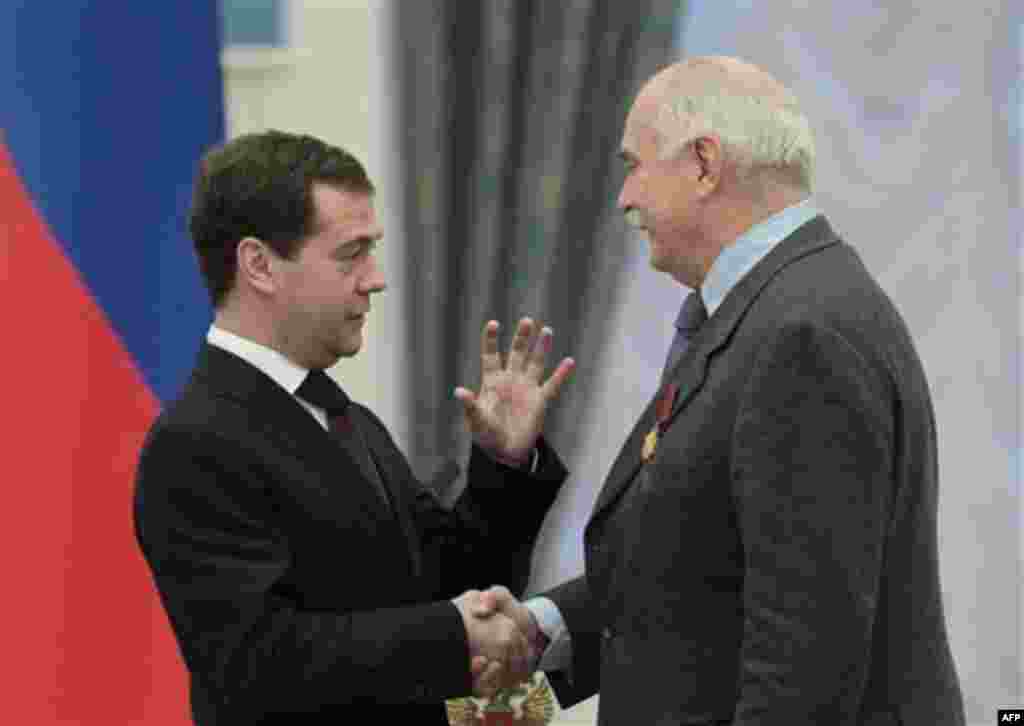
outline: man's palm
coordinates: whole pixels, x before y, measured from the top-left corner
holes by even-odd
[[[571,358],[564,359],[546,382],[541,382],[545,367],[545,359],[552,346],[552,331],[545,327],[535,341],[533,333],[534,327],[532,319],[524,318],[519,323],[504,365],[497,346],[498,324],[492,320],[485,326],[482,336],[482,387],[477,395],[462,387],[456,389],[456,396],[463,402],[465,419],[476,443],[499,458],[524,463],[534,447],[541,430],[547,406],[555,397],[574,364]]]

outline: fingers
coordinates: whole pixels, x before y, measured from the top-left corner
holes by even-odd
[[[477,600],[477,609],[474,613],[484,618],[497,612],[512,619],[523,634],[529,636],[524,626],[530,625],[529,613],[507,587],[499,585],[495,585],[487,590],[481,592]]]
[[[494,592],[495,588],[486,591],[468,590],[453,601],[460,608],[460,612],[464,610],[469,616],[478,618],[485,619],[499,611],[504,601],[500,599],[501,595],[499,592]],[[507,593],[511,599],[512,595],[505,588],[501,588]]]
[[[467,591],[453,601],[463,616],[470,648],[470,669],[473,680],[474,693],[483,697],[491,697],[498,689],[513,686],[528,679],[535,665],[536,655],[524,630],[521,610],[525,610],[507,588],[496,586],[484,592],[473,590]]]
[[[464,416],[467,426],[470,431],[476,431],[481,422],[482,415],[477,402],[477,397],[475,393],[468,389],[462,386],[454,388],[454,397],[462,403]]]
[[[553,330],[547,326],[542,327],[539,334],[534,340],[535,321],[528,317],[523,317],[518,323],[507,355],[507,369],[511,371],[525,371],[532,380],[539,382],[545,369],[546,359],[553,346]],[[498,349],[499,323],[493,320],[485,325],[482,335],[482,370],[484,374],[500,371],[502,367],[502,359]],[[567,370],[562,372],[560,378],[554,387],[555,392],[567,374]],[[458,398],[463,399],[457,391],[468,389],[456,389]],[[572,365],[572,359],[566,359]]]
[[[547,326],[542,327],[536,341],[532,341],[533,321],[524,317],[520,322],[508,356],[508,369],[513,370],[523,369],[531,380],[539,383],[545,370],[547,357],[553,347],[553,330]],[[562,384],[575,366],[575,361],[571,358],[565,358],[543,387],[544,395],[549,398],[557,394]]]
[[[488,661],[484,660],[484,664],[479,673],[474,672],[473,685],[473,694],[480,698],[493,698],[502,687],[504,678],[505,670],[503,664],[497,661]]]
[[[490,660],[497,660],[504,663],[509,673],[519,675],[527,670],[530,658],[529,644],[516,621],[504,614],[490,610],[490,604],[477,593],[471,591],[453,601],[460,609],[466,626],[471,658],[482,656]],[[473,612],[489,612],[487,616],[477,615]],[[471,668],[480,664],[471,661]]]
[[[470,589],[451,601],[459,607],[460,611],[464,609],[469,603],[474,602],[478,599],[481,593],[480,590]]]
[[[525,316],[519,322],[509,350],[508,361],[508,368],[514,371],[525,370],[532,346],[533,320]]]
[[[480,593],[474,604],[471,607],[471,612],[474,616],[481,617],[487,617],[497,612],[500,608],[498,597],[490,590]]]
[[[485,618],[495,613],[500,612],[515,619],[515,608],[520,604],[513,594],[505,586],[495,585],[484,591],[467,591],[473,595],[468,599],[470,603],[470,613],[475,616]]]
[[[484,656],[478,655],[470,658],[470,671],[475,680],[484,674],[488,667],[489,663],[488,659]]]
[[[542,393],[545,398],[549,400],[553,399],[558,393],[565,380],[568,378],[575,366],[575,361],[571,358],[564,358],[549,379],[542,385]]]
[[[486,375],[487,373],[500,371],[502,368],[502,361],[498,346],[498,336],[500,325],[496,320],[490,320],[484,327],[482,332],[481,343],[482,373]]]
[[[528,642],[515,624],[511,624],[505,651],[505,662],[506,668],[503,682],[505,686],[511,686],[520,683],[528,678],[530,663],[530,651]]]
[[[517,603],[516,599],[505,586],[495,585],[487,590],[481,592],[481,599],[484,600],[496,610],[507,612],[508,607]]]
[[[545,369],[546,358],[553,345],[553,332],[550,327],[544,326],[541,330],[537,341],[527,359],[526,365],[525,369],[528,377],[535,382],[539,382]]]
[[[475,603],[479,601],[480,592],[476,590],[469,590],[450,601],[455,605],[467,626],[467,628],[473,617],[471,613],[471,610]]]
[[[530,612],[506,587],[498,585],[480,593],[480,600],[487,603],[488,607],[492,612],[496,611],[512,619],[519,631],[527,639],[527,646],[531,645],[530,640],[537,628],[536,621]],[[531,651],[530,657],[531,661],[535,655]]]

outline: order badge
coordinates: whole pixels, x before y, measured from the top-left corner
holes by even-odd
[[[644,464],[654,457],[657,448],[659,435],[665,431],[679,392],[678,386],[674,383],[668,383],[662,389],[655,404],[656,425],[648,432],[643,441],[641,452],[641,459]]]
[[[450,726],[545,726],[551,723],[557,710],[557,700],[549,683],[543,672],[535,672],[529,680],[513,688],[500,690],[491,700],[469,697],[445,701]]]

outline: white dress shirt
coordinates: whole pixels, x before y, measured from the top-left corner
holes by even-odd
[[[253,365],[265,373],[283,388],[311,414],[325,430],[329,430],[327,414],[325,410],[311,404],[301,397],[296,396],[297,390],[310,371],[295,363],[279,352],[273,349],[215,326],[211,325],[206,338],[208,343],[240,357]],[[531,474],[536,473],[539,462],[539,453],[536,446],[531,453],[529,470]]]
[[[218,347],[243,359],[262,371],[294,397],[317,421],[324,429],[328,429],[328,418],[325,410],[315,406],[295,395],[297,390],[310,371],[295,363],[279,352],[273,349],[215,326],[211,325],[206,338],[209,344]]]

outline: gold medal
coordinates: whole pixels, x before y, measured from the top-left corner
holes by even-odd
[[[676,400],[679,388],[675,383],[669,383],[664,386],[661,391],[655,407],[655,411],[657,422],[644,438],[641,453],[642,462],[646,463],[655,455],[659,434],[667,428],[669,418]]]
[[[655,453],[658,441],[658,433],[657,428],[652,428],[645,437],[643,444],[641,453],[642,461],[646,463]]]

